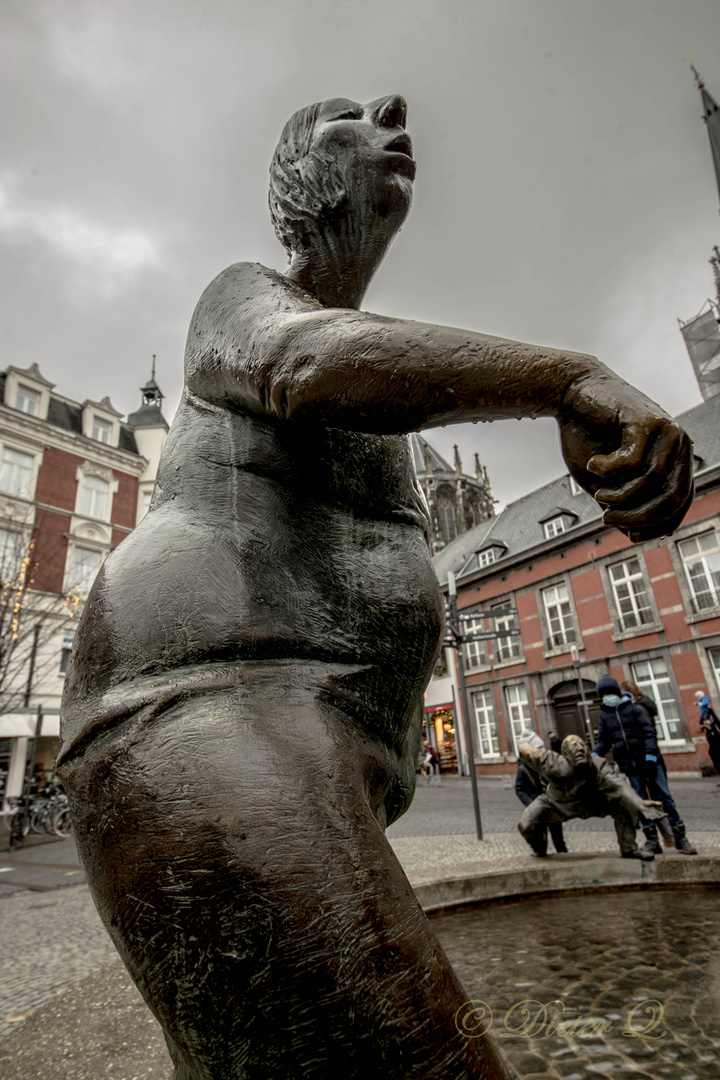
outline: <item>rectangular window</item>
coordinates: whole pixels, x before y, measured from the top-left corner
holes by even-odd
[[[41,396],[39,392],[29,387],[19,384],[16,396],[16,409],[30,416],[37,416],[39,412]]]
[[[566,530],[565,518],[561,515],[544,523],[545,538],[551,538],[565,532]]]
[[[577,638],[568,589],[566,583],[561,583],[555,586],[542,590],[543,602],[549,631],[548,648],[559,648],[576,642]]]
[[[720,648],[711,648],[708,651],[714,674],[719,693],[720,691]],[[708,693],[712,700],[714,696],[710,687],[708,687]],[[699,713],[699,709],[695,711]]]
[[[472,693],[472,698],[475,721],[476,750],[482,758],[500,757],[500,748],[492,691],[484,690]]]
[[[14,585],[17,581],[22,568],[24,550],[23,535],[19,532],[0,529],[0,585]]]
[[[75,627],[63,633],[59,670],[59,674],[66,674],[70,658],[75,635]]]
[[[30,494],[34,458],[30,455],[16,450],[6,446],[3,451],[2,462],[0,469],[0,491],[13,495],[28,498]]]
[[[658,708],[658,714],[655,721],[658,739],[664,742],[684,742],[678,708],[671,686],[670,679],[664,659],[659,658],[632,664],[633,679],[649,697],[653,699]]]
[[[653,615],[638,558],[633,559],[611,566],[609,572],[622,631],[653,623]]]
[[[465,656],[465,666],[468,671],[487,666],[488,662],[487,644],[485,640],[467,642],[464,646]],[[482,618],[470,620],[464,624],[463,632],[467,634],[476,631],[481,631],[485,630],[485,623]]]
[[[494,643],[495,661],[501,663],[520,657],[521,647],[519,636],[509,636],[505,637],[499,636]],[[496,629],[499,633],[503,630],[514,629],[518,627],[516,616],[513,614],[494,619]],[[492,610],[504,610],[511,606],[509,601],[493,606]]]
[[[504,691],[511,727],[514,753],[517,754],[519,736],[524,731],[528,729],[534,730],[531,711],[526,688],[524,684],[506,686]]]
[[[692,594],[693,609],[697,612],[720,606],[720,550],[715,529],[703,535],[681,542],[679,548]]]
[[[78,512],[86,516],[102,519],[106,518],[108,501],[109,483],[100,477],[85,474],[82,478]]]
[[[109,445],[111,440],[112,424],[96,416],[93,416],[91,437],[100,442]]]
[[[496,558],[495,549],[491,548],[478,553],[478,564],[480,568],[486,567],[494,563]]]
[[[67,582],[68,591],[74,590],[81,596],[86,596],[90,590],[102,561],[102,556],[100,552],[75,546],[72,552],[71,562]]]

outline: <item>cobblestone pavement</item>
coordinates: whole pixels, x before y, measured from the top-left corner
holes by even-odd
[[[457,1021],[467,1032],[489,1030],[523,1080],[592,1080],[605,1077],[639,1080],[716,1080],[720,1073],[720,941],[717,933],[718,889],[693,888],[545,899],[432,916],[432,924],[474,1004]]]
[[[44,893],[20,892],[0,900],[0,1038],[8,1033],[39,1006],[64,989],[73,985],[117,958],[117,954],[97,914],[87,887],[83,885]]]

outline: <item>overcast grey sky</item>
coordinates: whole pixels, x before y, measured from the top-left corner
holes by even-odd
[[[719,0],[179,0],[6,0],[2,4],[0,240],[2,366],[38,364],[60,393],[80,401],[109,395],[118,410],[134,410],[154,352],[169,417],[181,394],[184,340],[194,305],[208,282],[229,263],[250,259],[283,269],[285,257],[270,226],[266,197],[268,164],[283,122],[299,107],[332,95],[368,100],[393,91],[406,95],[418,169],[413,210],[368,293],[363,307],[383,313],[467,327],[503,336],[594,353],[674,414],[701,400],[675,320],[693,316],[714,289],[708,258],[720,236],[717,194],[699,96],[684,57],[692,56],[711,93],[720,100]],[[553,421],[513,422],[433,431],[430,437],[446,456],[458,441],[467,469],[477,449],[503,504],[564,472]]]

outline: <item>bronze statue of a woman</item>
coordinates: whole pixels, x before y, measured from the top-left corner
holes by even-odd
[[[165,447],[150,512],[103,566],[86,605],[64,698],[60,771],[71,801],[79,849],[99,911],[130,972],[164,1029],[179,1080],[425,1078],[452,1080],[506,1075],[492,1043],[459,1035],[453,1017],[465,997],[384,835],[384,826],[406,810],[412,797],[419,732],[413,717],[439,650],[443,606],[426,545],[427,509],[415,476],[406,432],[471,419],[556,416],[570,473],[607,508],[605,520],[638,540],[669,533],[679,524],[692,498],[692,454],[689,438],[659,408],[590,356],[521,344],[464,330],[372,315],[359,309],[366,287],[409,209],[415,169],[403,98],[394,95],[365,104],[337,98],[298,111],[284,128],[271,168],[270,210],[277,232],[291,258],[286,274],[244,262],[221,272],[200,299],[188,334],[183,398]]]

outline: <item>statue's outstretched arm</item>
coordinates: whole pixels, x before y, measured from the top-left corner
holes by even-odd
[[[640,813],[648,820],[658,820],[666,816],[661,803],[650,800],[642,799],[627,780],[624,775],[616,772],[607,762],[603,761],[599,769],[599,786],[605,794],[613,797],[629,810],[635,819]]]
[[[191,327],[186,360],[188,386],[200,396],[238,404],[283,420],[319,422],[348,429],[382,433],[396,433],[461,421],[553,416],[560,422],[564,456],[575,479],[608,507],[605,520],[637,540],[668,534],[680,523],[692,497],[692,444],[687,435],[659,407],[591,356],[525,344],[460,329],[391,318],[344,308],[323,308],[279,276],[242,265],[229,269],[212,284],[200,304]]]

